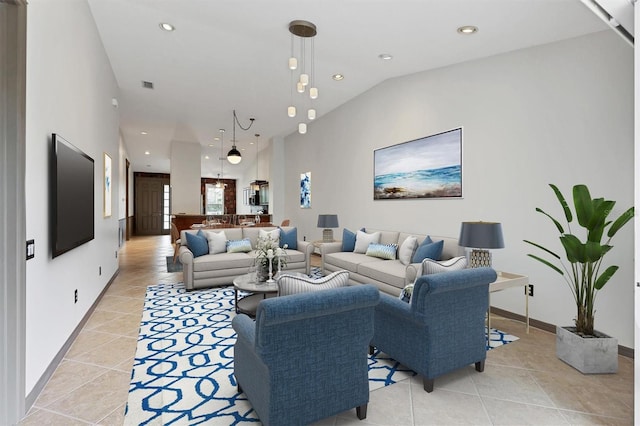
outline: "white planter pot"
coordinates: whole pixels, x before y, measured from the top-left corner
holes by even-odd
[[[618,343],[616,339],[597,332],[598,335],[603,337],[584,338],[570,331],[574,327],[564,327],[556,326],[556,354],[558,358],[585,374],[616,373],[618,368]]]

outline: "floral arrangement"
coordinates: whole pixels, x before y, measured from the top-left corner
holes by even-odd
[[[278,240],[274,240],[270,236],[266,238],[258,238],[256,250],[256,266],[259,266],[268,271],[269,264],[269,260],[271,260],[273,273],[286,267],[288,258],[285,250],[287,247],[286,243],[283,248],[279,247]]]

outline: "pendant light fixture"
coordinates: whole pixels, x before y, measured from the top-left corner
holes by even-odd
[[[318,89],[315,83],[315,53],[314,38],[317,33],[317,29],[314,23],[303,20],[294,20],[289,23],[289,31],[291,34],[291,52],[288,65],[291,75],[291,98],[290,105],[287,109],[288,117],[295,118],[297,114],[293,99],[293,92],[294,86],[297,93],[306,95],[307,87],[309,87],[308,94],[309,99],[314,100],[318,98]],[[295,56],[294,48],[295,44],[295,36],[300,39],[299,61]],[[304,135],[307,131],[307,124],[301,120],[298,125],[298,132]],[[316,110],[311,106],[307,111],[307,119],[312,120],[316,118]],[[299,70],[299,74],[298,78],[294,79],[294,71]],[[307,54],[310,50],[310,60],[307,60]],[[303,100],[303,106],[308,102]],[[310,49],[307,48],[307,44],[310,44]],[[303,113],[301,119],[305,119]]]
[[[227,156],[227,160],[232,164],[238,164],[241,162],[242,158],[241,154],[238,150],[236,146],[236,134],[235,130],[236,128],[236,124],[243,130],[249,130],[253,124],[256,118],[250,118],[250,124],[246,128],[242,126],[238,120],[235,109],[233,111],[233,132],[232,149],[228,152]]]

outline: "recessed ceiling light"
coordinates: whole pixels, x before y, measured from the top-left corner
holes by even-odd
[[[160,23],[159,25],[162,30],[167,31],[174,31],[175,29],[175,28],[172,24],[166,23]]]
[[[337,73],[339,74],[334,74],[332,77],[332,79],[336,81],[340,81],[344,79],[344,76],[345,75]]]
[[[393,56],[391,54],[385,53],[381,53],[383,54],[378,55],[378,58],[382,60],[389,60],[393,59]]]
[[[145,151],[145,155],[150,155],[150,152],[149,151]]]
[[[457,29],[457,32],[461,34],[466,34],[464,35],[472,34],[476,33],[478,30],[478,28],[474,26],[468,25],[466,26],[462,26]]]
[[[142,135],[146,135],[149,134],[145,131],[141,131],[140,134]]]
[[[211,143],[207,145],[210,147],[214,147],[214,144]]]
[[[207,159],[208,161],[209,157],[208,155],[207,155],[205,155],[205,159]]]

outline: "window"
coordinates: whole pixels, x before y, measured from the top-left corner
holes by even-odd
[[[170,186],[166,184],[163,187],[163,230],[168,230],[170,227]]]
[[[218,187],[213,184],[206,184],[205,189],[205,215],[219,215],[224,214],[224,186]]]

